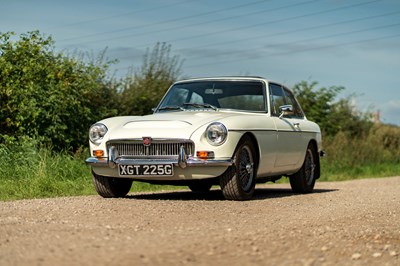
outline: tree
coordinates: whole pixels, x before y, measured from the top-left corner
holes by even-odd
[[[171,46],[164,43],[157,43],[151,51],[148,49],[143,59],[143,63],[140,69],[131,76],[127,76],[125,80],[125,88],[122,93],[121,114],[126,115],[143,115],[151,113],[151,109],[157,106],[162,97],[173,82],[177,80],[181,74],[182,59],[180,60],[179,56],[171,56]]]
[[[346,89],[341,86],[336,86],[316,88],[318,84],[317,82],[308,83],[307,81],[302,81],[299,83],[295,84],[292,89],[294,94],[300,103],[303,109],[306,113],[307,118],[319,124],[323,132],[329,136],[333,136],[340,131],[350,134],[352,136],[359,136],[363,134],[367,134],[372,126],[371,118],[371,114],[357,111],[351,103],[350,99],[336,99],[339,93]]]
[[[43,36],[37,31],[21,35],[17,41],[13,42],[11,38],[14,34],[10,32],[0,35],[0,123],[1,127],[0,142],[15,141],[26,138],[36,140],[43,144],[50,145],[59,150],[73,148],[75,149],[82,145],[86,145],[88,128],[95,121],[107,116],[115,115],[116,111],[108,106],[109,99],[116,95],[116,88],[112,85],[113,83],[106,75],[110,62],[84,62],[73,57],[68,57],[54,51],[54,42],[52,38]]]

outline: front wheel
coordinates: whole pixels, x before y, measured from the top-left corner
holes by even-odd
[[[298,193],[310,193],[313,191],[315,183],[317,176],[316,170],[318,166],[317,164],[318,162],[317,153],[315,147],[311,144],[309,144],[306,153],[303,165],[298,172],[289,177],[291,186],[293,192]]]
[[[219,179],[222,192],[225,198],[231,200],[247,200],[251,198],[254,192],[255,188],[256,166],[256,157],[255,152],[254,145],[250,138],[245,137],[239,144],[235,152],[234,159],[234,165],[228,168],[225,173],[221,175]]]
[[[132,184],[132,180],[127,179],[108,177],[95,174],[92,170],[93,182],[94,186],[96,190],[99,195],[105,198],[112,198],[123,197],[127,195],[131,188]]]

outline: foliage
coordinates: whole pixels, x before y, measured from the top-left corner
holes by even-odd
[[[157,106],[162,97],[173,82],[177,80],[181,73],[182,62],[178,56],[171,56],[171,46],[164,43],[157,43],[151,51],[148,49],[143,59],[142,67],[132,75],[127,76],[124,82],[124,89],[121,95],[121,103],[120,114],[125,115],[143,115],[151,113],[151,109]]]
[[[371,128],[369,134],[356,138],[351,138],[341,131],[332,138],[329,138],[324,141],[324,148],[328,155],[327,160],[340,166],[353,167],[359,165],[377,164],[387,162],[400,163],[400,129],[383,125],[376,125]]]
[[[65,56],[61,53],[55,53],[52,38],[40,35],[38,31],[23,34],[15,43],[11,40],[13,33],[0,34],[0,122],[2,130],[0,134],[0,143],[12,142],[27,138],[36,139],[43,144],[49,145],[58,150],[72,148],[76,149],[87,142],[87,128],[95,121],[106,116],[115,115],[115,109],[108,107],[108,100],[114,93],[116,89],[111,86],[111,81],[107,79],[107,69],[110,62],[84,62],[75,58]]]
[[[0,156],[4,159],[0,161],[0,200],[52,197],[57,196],[94,194],[90,178],[88,178],[90,171],[87,166],[85,166],[83,158],[87,152],[77,152],[74,156],[66,152],[57,153],[45,148],[37,148],[29,142],[16,143],[16,142],[8,145],[0,145]]]
[[[91,180],[91,172],[90,167],[86,166],[84,161],[88,155],[87,149],[78,150],[73,155],[69,152],[55,152],[48,148],[43,147],[39,148],[30,142],[14,142],[6,145],[0,144],[0,176],[0,201],[5,200],[9,200],[52,197],[82,195],[94,195],[96,193]],[[164,186],[152,185],[145,183],[134,182],[131,192],[146,191],[177,188],[170,186]]]
[[[372,125],[371,119],[371,114],[357,111],[350,101],[349,99],[344,99],[336,100],[337,96],[346,88],[339,86],[332,86],[328,88],[323,87],[318,89],[315,87],[319,84],[315,82],[310,83],[303,81],[298,83],[292,88],[293,92],[300,103],[303,109],[306,113],[307,118],[318,123],[326,136],[334,136],[339,132],[344,132],[352,136],[360,136],[368,132]]]
[[[377,124],[372,127],[368,133],[356,138],[350,137],[341,131],[332,138],[328,138],[324,140],[324,146],[327,156],[321,160],[323,164],[323,173],[322,180],[327,180],[332,181],[337,180],[352,179],[362,177],[391,176],[395,176],[400,174],[400,127]]]
[[[294,86],[293,91],[306,113],[307,118],[318,123],[323,133],[323,148],[328,156],[322,159],[322,180],[342,180],[353,178],[379,176],[385,175],[387,176],[400,174],[400,128],[381,124],[373,124],[371,118],[371,114],[357,111],[351,103],[349,99],[336,99],[345,88],[333,86],[328,88],[316,88],[318,84],[317,82],[310,83],[303,81]]]

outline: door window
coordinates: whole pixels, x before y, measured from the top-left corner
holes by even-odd
[[[280,116],[279,107],[284,105],[286,104],[285,99],[285,95],[283,91],[282,87],[276,84],[271,84],[269,85],[270,93],[271,109],[272,115],[276,116]]]

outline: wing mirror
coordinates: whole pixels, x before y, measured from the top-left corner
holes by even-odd
[[[280,114],[279,118],[282,118],[283,116],[292,115],[294,114],[293,107],[292,105],[282,105],[284,106],[280,106],[279,109]]]

